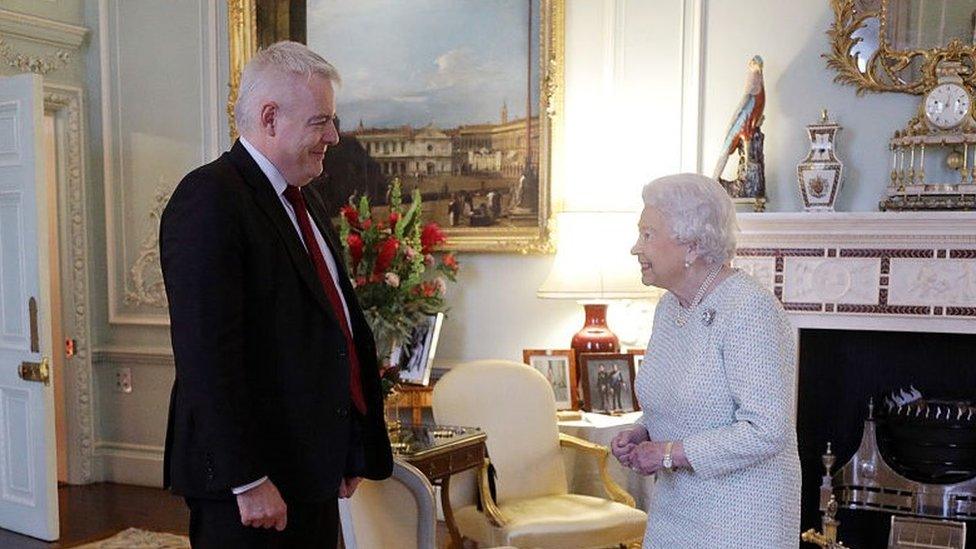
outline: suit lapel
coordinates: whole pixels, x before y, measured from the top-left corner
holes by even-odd
[[[285,247],[294,266],[323,310],[335,320],[335,315],[329,302],[309,256],[291,220],[285,211],[271,183],[241,143],[237,140],[229,153],[229,157],[241,174],[243,179],[252,189],[255,201],[272,223]]]

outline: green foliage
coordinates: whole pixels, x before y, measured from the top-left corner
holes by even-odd
[[[341,209],[340,230],[344,261],[367,320],[374,334],[385,394],[396,387],[397,380],[395,368],[390,368],[389,355],[394,345],[407,340],[411,332],[425,316],[446,310],[444,295],[447,281],[455,282],[458,265],[453,253],[442,254],[436,250],[444,244],[443,235],[435,223],[421,224],[422,202],[420,191],[415,189],[405,213],[399,180],[395,177],[390,187],[390,215],[382,219],[373,217],[367,196],[361,197],[357,205],[352,201]]]

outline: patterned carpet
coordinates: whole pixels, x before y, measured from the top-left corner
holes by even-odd
[[[135,528],[129,528],[109,538],[95,542],[77,546],[73,549],[191,549],[188,537],[173,534],[152,532]]]

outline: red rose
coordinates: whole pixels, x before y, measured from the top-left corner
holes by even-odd
[[[446,242],[445,236],[436,223],[429,223],[423,227],[421,235],[422,253],[427,254],[435,247]]]
[[[372,221],[370,219],[366,219],[366,220],[362,222],[362,229],[364,230],[368,230],[370,229],[372,225]]]
[[[419,293],[424,297],[433,297],[439,294],[439,288],[437,283],[433,281],[426,281],[421,284]]]
[[[444,256],[442,260],[443,264],[454,272],[457,272],[459,268],[455,255],[449,253]]]
[[[363,256],[364,244],[362,237],[356,233],[350,233],[347,238],[347,244],[351,260],[351,271],[355,273]]]
[[[377,258],[374,268],[374,274],[381,274],[388,270],[394,259],[399,246],[399,241],[393,237],[389,237],[380,243],[377,254]]]
[[[360,224],[358,210],[351,205],[346,205],[340,208],[341,215],[345,218],[350,225],[354,227],[359,228]]]
[[[355,278],[354,285],[356,287],[360,287],[365,286],[367,282],[366,277],[362,276],[359,276]]]
[[[400,214],[398,212],[394,211],[390,213],[389,218],[389,223],[391,227],[394,227],[397,222],[400,218]]]

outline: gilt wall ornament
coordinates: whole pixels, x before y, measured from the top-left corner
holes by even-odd
[[[971,36],[966,40],[953,36],[935,48],[931,38],[913,41],[899,38],[906,34],[924,37],[935,34],[926,20],[916,20],[899,11],[889,0],[868,1],[862,0],[829,0],[835,17],[827,33],[830,40],[830,51],[824,55],[828,67],[836,72],[835,82],[855,86],[858,94],[866,92],[898,92],[921,95],[934,87],[938,79],[937,68],[943,61],[954,61],[970,68],[976,66],[976,49]],[[971,86],[976,84],[976,72],[968,70],[964,79]]]
[[[835,141],[837,133],[842,127],[829,119],[827,111],[823,110],[820,121],[806,126],[810,141],[810,150],[807,156],[797,167],[797,174],[800,192],[804,203],[804,210],[809,212],[822,211],[830,212],[834,211],[835,202],[843,182],[843,163],[835,156]]]

